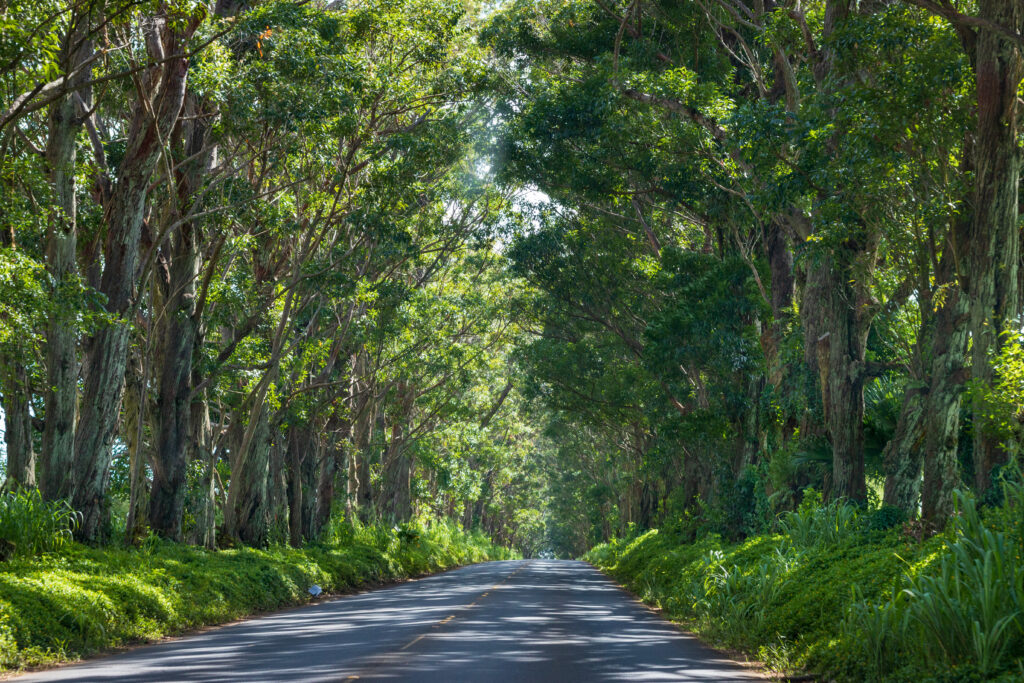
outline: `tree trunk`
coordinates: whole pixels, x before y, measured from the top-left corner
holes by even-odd
[[[370,477],[370,446],[377,417],[377,403],[371,393],[369,382],[369,371],[367,353],[361,350],[353,359],[353,375],[356,399],[354,403],[353,444],[350,456],[355,458],[356,480],[356,504],[358,513],[362,522],[368,522],[373,513],[374,500]]]
[[[346,483],[345,492],[346,496],[345,505],[345,512],[346,518],[350,520],[354,518],[358,511],[358,505],[357,501],[359,480],[357,456],[355,448],[349,447],[344,461],[346,473]]]
[[[199,248],[197,231],[191,221],[185,221],[173,233],[168,289],[158,334],[162,349],[156,417],[157,424],[150,515],[150,522],[154,531],[167,538],[180,541],[185,494],[188,441],[192,434],[191,422],[192,363],[199,327],[196,312],[196,293],[199,264]]]
[[[408,522],[412,517],[412,500],[411,491],[413,464],[412,459],[404,447],[401,428],[395,425],[392,431],[391,442],[383,458],[382,469],[382,485],[381,506],[384,517],[391,523]]]
[[[288,483],[289,532],[290,544],[294,547],[299,547],[306,541],[312,539],[313,515],[316,506],[317,480],[317,470],[320,463],[320,448],[315,439],[311,427],[307,425],[298,425],[291,428],[288,438],[286,459]]]
[[[1018,223],[1018,191],[1020,179],[1020,161],[1017,137],[1019,110],[1017,94],[1024,70],[1016,43],[999,32],[983,28],[978,31],[976,47],[977,128],[974,145],[974,216],[969,244],[968,290],[970,294],[972,349],[972,379],[983,385],[990,385],[994,378],[989,356],[1001,346],[1000,334],[1007,323],[1013,324],[1020,312],[1020,299],[1018,277],[1020,254],[1020,231]],[[982,493],[990,486],[992,468],[1006,461],[1006,453],[988,427],[983,401],[980,396],[975,402],[973,416],[975,473],[977,490]],[[980,0],[979,17],[1017,33],[1024,32],[1024,3],[1019,0]]]
[[[920,483],[922,460],[922,446],[924,415],[926,398],[921,387],[908,388],[905,393],[894,435],[886,445],[883,454],[883,465],[886,475],[883,494],[883,504],[900,508],[910,514],[916,514],[920,496]]]
[[[191,422],[193,430],[191,451],[193,460],[202,463],[203,471],[197,495],[194,516],[196,525],[191,539],[194,544],[213,549],[216,545],[216,514],[215,477],[216,457],[213,447],[209,405],[204,395],[191,403],[193,413]]]
[[[250,546],[265,547],[269,538],[270,512],[269,490],[271,437],[269,419],[266,408],[262,408],[249,419],[256,420],[248,448],[232,451],[231,470],[226,521],[228,532],[231,536]]]
[[[959,469],[957,459],[957,447],[959,431],[959,418],[964,380],[968,335],[967,321],[969,308],[966,296],[955,286],[951,286],[943,303],[936,312],[935,336],[931,354],[931,379],[926,403],[924,423],[924,476],[922,492],[922,517],[932,529],[941,529],[953,510],[953,492],[959,480]]]
[[[325,468],[328,455],[327,450],[321,439],[310,437],[310,450],[305,456],[301,473],[302,477],[303,493],[301,512],[301,518],[300,535],[304,542],[315,539],[314,528],[314,517],[317,511],[320,476],[320,471]]]
[[[407,382],[403,381],[398,384],[394,412],[388,416],[391,422],[391,437],[386,451],[382,458],[382,511],[391,522],[406,522],[412,519],[412,476],[414,468],[413,458],[408,452],[406,440],[414,405],[415,392]]]
[[[339,444],[331,444],[324,448],[322,459],[317,476],[316,489],[316,501],[309,533],[309,538],[320,538],[331,517],[335,494],[335,486],[339,469],[338,465],[342,461],[343,453]],[[351,497],[347,497],[346,506],[351,501]],[[351,516],[351,510],[347,509],[347,514]]]
[[[783,385],[785,370],[781,361],[781,346],[784,340],[787,323],[791,315],[795,288],[792,252],[778,222],[772,221],[767,227],[765,251],[771,272],[770,291],[771,295],[772,323],[767,326],[762,336],[762,341],[768,373],[768,381],[779,390]]]
[[[271,438],[270,444],[269,473],[269,500],[266,505],[268,524],[268,536],[265,545],[272,541],[279,543],[287,543],[289,534],[288,525],[288,477],[286,461],[286,444],[280,440]],[[276,432],[273,420],[271,426],[271,434]]]
[[[7,459],[7,477],[4,487],[8,492],[24,488],[34,488],[36,484],[32,423],[30,408],[30,388],[25,363],[19,361],[11,362],[5,358],[4,367],[0,368],[0,388],[5,424],[5,440]]]
[[[332,515],[339,470],[345,477],[346,503],[346,517],[351,520],[353,497],[351,474],[352,466],[352,447],[347,448],[348,455],[346,459],[346,443],[350,446],[349,441],[351,426],[350,420],[347,416],[340,424],[340,430],[333,419],[325,430],[330,436],[328,442],[322,445],[320,462],[316,474],[316,498],[308,533],[308,538],[320,538]]]
[[[43,433],[40,488],[44,497],[50,500],[70,498],[73,486],[71,475],[74,458],[74,434],[78,394],[77,333],[76,309],[69,301],[69,292],[77,289],[76,255],[77,243],[76,140],[82,123],[75,98],[82,95],[77,88],[52,106],[49,113],[49,131],[45,156],[58,210],[51,222],[46,241],[46,268],[55,286],[53,297],[57,305],[46,323],[46,366],[45,421]],[[73,28],[64,38],[61,57],[65,73],[73,72],[92,55],[92,43],[84,38],[89,29],[86,17],[75,15]],[[74,85],[79,86],[91,77],[91,70],[84,69]]]
[[[80,415],[75,436],[73,505],[83,516],[76,535],[81,539],[92,541],[99,539],[106,517],[106,486],[111,460],[111,447],[121,403],[136,278],[139,262],[139,248],[149,184],[166,140],[182,108],[187,77],[187,58],[174,58],[153,67],[148,76],[150,92],[140,93],[140,97],[152,97],[155,103],[156,119],[142,103],[135,106],[127,137],[126,151],[107,211],[107,240],[103,254],[104,267],[99,289],[106,298],[105,311],[115,318],[90,340],[84,363],[84,385]],[[150,55],[155,59],[181,52],[197,23],[193,20],[183,33],[175,30],[166,16],[159,16],[152,21],[153,44],[162,46],[162,53]]]
[[[13,339],[0,350],[0,406],[4,420],[4,434],[6,450],[6,481],[3,487],[9,491],[34,487],[36,482],[31,409],[31,388],[25,362],[21,355],[30,353],[30,349],[22,348],[17,339]],[[0,247],[16,249],[13,232],[5,228],[0,231]],[[0,327],[8,324],[7,315],[0,315]]]
[[[818,372],[826,434],[832,448],[832,472],[829,496],[833,499],[866,500],[866,484],[863,454],[863,395],[864,367],[868,326],[859,311],[863,310],[864,296],[851,285],[856,275],[834,255],[821,254],[809,267],[801,307],[805,338],[805,361]],[[851,258],[851,254],[844,252],[842,258]]]
[[[124,409],[124,426],[123,433],[129,457],[129,498],[125,532],[126,540],[130,543],[141,538],[148,523],[147,513],[149,496],[149,484],[146,469],[148,459],[148,450],[145,446],[145,435],[144,430],[148,397],[146,392],[147,378],[143,363],[137,354],[133,354],[133,366],[132,380],[126,394]]]

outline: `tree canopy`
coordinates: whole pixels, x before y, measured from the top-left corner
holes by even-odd
[[[990,497],[1019,455],[1022,395],[1019,105],[1024,45],[1024,2],[1017,0],[510,0],[496,4],[434,0],[38,0],[14,1],[0,11],[0,387],[7,489],[37,488],[46,499],[70,501],[83,541],[137,540],[149,533],[206,546],[316,542],[332,519],[410,525],[448,517],[528,553],[571,555],[630,531],[692,518],[732,539],[761,530],[813,489],[831,500],[890,506],[939,530],[953,511],[955,489]]]

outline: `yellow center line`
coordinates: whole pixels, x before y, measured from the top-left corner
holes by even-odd
[[[403,651],[409,648],[417,643],[421,640],[426,637],[427,634],[422,634],[416,638],[408,643],[404,646],[399,649]]]

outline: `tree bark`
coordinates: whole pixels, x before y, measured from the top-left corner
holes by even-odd
[[[373,513],[374,500],[370,477],[370,445],[373,435],[373,430],[377,420],[377,404],[371,393],[367,353],[361,350],[353,359],[354,404],[353,411],[354,416],[352,446],[350,458],[355,458],[356,481],[354,485],[356,490],[356,507],[362,522],[368,522]]]
[[[314,532],[315,516],[317,509],[320,478],[320,471],[326,466],[325,462],[328,458],[327,448],[320,438],[311,437],[309,451],[306,455],[301,473],[302,477],[303,493],[301,512],[301,520],[300,533],[303,543],[317,538]]]
[[[0,371],[0,388],[5,424],[5,439],[7,462],[5,490],[12,491],[24,488],[34,488],[36,485],[32,422],[30,410],[30,388],[28,375],[24,362],[8,362]]]
[[[922,518],[933,530],[942,528],[953,510],[953,492],[959,481],[959,468],[957,460],[960,409],[962,398],[968,339],[968,298],[955,286],[951,286],[936,314],[936,323],[931,362],[931,379],[926,404],[924,423],[924,475],[922,493]]]
[[[383,515],[390,523],[408,522],[412,516],[412,500],[411,491],[413,464],[412,459],[404,447],[401,427],[393,426],[391,442],[383,457],[382,470],[382,487],[381,504]]]
[[[146,390],[148,379],[145,369],[145,362],[138,356],[144,352],[140,350],[139,354],[133,354],[132,361],[134,370],[124,403],[124,423],[123,433],[129,457],[129,498],[125,532],[126,540],[130,543],[141,538],[148,523],[147,513],[149,496],[149,485],[146,469],[148,459],[148,450],[145,445],[145,434],[144,430],[148,397]]]
[[[75,436],[73,505],[83,516],[76,533],[81,540],[94,541],[100,537],[106,521],[106,487],[111,460],[111,445],[123,395],[125,367],[139,258],[139,249],[149,185],[165,141],[177,120],[184,99],[188,64],[186,58],[174,58],[154,67],[148,75],[148,92],[138,93],[143,102],[136,102],[128,132],[126,150],[107,210],[107,239],[103,257],[104,265],[99,290],[106,298],[105,309],[114,319],[95,334],[89,343],[84,364],[84,386],[80,414]],[[181,52],[197,23],[193,19],[183,31],[172,27],[180,17],[169,18],[165,15],[156,17],[147,30],[152,32],[152,40],[147,41],[156,60]],[[146,104],[151,101],[155,103],[152,112]]]
[[[339,464],[343,458],[343,452],[339,444],[330,444],[324,448],[320,465],[317,472],[315,508],[312,517],[308,537],[313,539],[320,538],[330,519],[335,496],[335,489],[339,468]]]
[[[784,338],[786,325],[791,315],[795,289],[792,252],[777,221],[772,221],[767,227],[765,251],[771,272],[770,290],[771,296],[772,321],[762,336],[769,382],[777,388],[782,388],[785,371],[780,360],[780,348]]]
[[[74,436],[78,394],[77,327],[75,307],[68,302],[69,292],[77,289],[76,249],[77,245],[76,141],[81,123],[75,97],[81,97],[80,88],[91,76],[91,69],[83,69],[71,85],[73,91],[52,105],[49,114],[49,129],[45,157],[58,209],[48,231],[46,243],[46,267],[54,285],[53,298],[57,305],[47,322],[46,339],[46,361],[45,422],[43,432],[40,487],[42,495],[49,500],[69,498],[73,487]],[[63,39],[61,59],[65,73],[73,73],[92,56],[93,48],[86,36],[89,29],[87,16],[77,15],[72,18],[73,27]]]
[[[316,498],[308,534],[308,538],[320,538],[330,520],[333,509],[339,472],[345,477],[346,503],[346,514],[350,520],[353,512],[350,506],[353,501],[351,483],[351,454],[353,450],[349,442],[351,423],[349,417],[344,417],[339,427],[333,418],[328,424],[327,433],[332,435],[327,443],[322,445],[321,455],[316,474]],[[346,449],[349,455],[346,459]]]
[[[209,405],[205,395],[192,402],[192,421],[193,434],[191,448],[193,460],[202,463],[203,472],[197,494],[194,515],[196,525],[192,537],[192,542],[211,549],[216,546],[216,501],[215,488],[216,478],[215,474],[216,460],[212,439],[213,433],[210,417]]]
[[[850,283],[857,281],[850,267],[839,260],[853,258],[845,249],[840,255],[820,254],[809,267],[801,307],[805,338],[805,362],[818,373],[826,435],[832,447],[832,472],[829,496],[833,499],[866,500],[866,484],[863,454],[863,399],[864,365],[869,324],[865,318],[864,295]]]
[[[1020,231],[1018,223],[1020,164],[1017,135],[1019,113],[1018,90],[1024,71],[1020,52],[1015,42],[995,30],[979,29],[976,44],[977,129],[974,146],[974,216],[969,244],[968,290],[970,295],[972,350],[972,379],[981,385],[990,385],[994,378],[989,356],[1001,347],[1000,333],[1021,314],[1018,276],[1020,257]],[[981,493],[990,486],[992,468],[1006,461],[1006,453],[988,427],[983,398],[975,399],[973,414],[975,485]],[[1024,32],[1024,3],[1019,0],[982,0],[978,3],[979,17],[1019,33]]]
[[[230,535],[248,545],[256,547],[264,547],[269,539],[271,512],[269,502],[271,432],[269,416],[264,406],[249,419],[256,420],[248,447],[232,451],[231,464],[231,481],[229,487],[226,526]]]
[[[160,320],[158,336],[162,347],[157,408],[157,423],[150,516],[152,530],[165,537],[180,541],[185,494],[188,440],[191,436],[192,363],[198,337],[197,284],[200,266],[200,228],[189,215],[196,210],[196,197],[208,167],[210,151],[205,148],[209,127],[198,108],[194,96],[186,97],[186,112],[196,119],[182,126],[184,143],[179,155],[190,162],[176,171],[177,210],[168,211],[169,219],[179,223],[170,235],[169,274],[165,303]]]
[[[312,539],[313,515],[317,501],[317,470],[321,460],[319,446],[309,425],[295,425],[289,431],[286,457],[288,482],[289,536],[292,547],[300,547],[304,542]]]
[[[925,417],[926,396],[921,387],[908,388],[905,392],[894,435],[886,445],[883,455],[883,467],[886,474],[883,493],[883,504],[900,508],[910,514],[916,514],[920,496],[920,484],[922,461],[923,429]]]
[[[411,418],[415,395],[411,387],[405,382],[399,382],[394,413],[388,416],[391,422],[391,434],[386,452],[382,457],[382,512],[390,522],[408,522],[412,517],[412,478],[414,462],[406,447],[408,422]]]

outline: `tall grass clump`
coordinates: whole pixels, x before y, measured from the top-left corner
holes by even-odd
[[[972,496],[956,493],[956,512],[937,562],[920,573],[907,572],[903,587],[882,602],[859,601],[851,607],[844,624],[844,640],[853,643],[876,677],[908,678],[926,671],[945,671],[961,680],[1024,675],[1024,544],[1024,485],[1006,480],[1003,505],[983,516]]]
[[[792,543],[798,546],[807,547],[822,545],[833,545],[859,532],[861,528],[858,507],[845,501],[835,501],[828,504],[821,504],[821,494],[809,488],[804,495],[804,500],[796,511],[788,512],[780,516],[778,523],[781,530]]]
[[[71,542],[73,531],[79,521],[78,515],[66,501],[44,501],[37,489],[0,493],[0,542],[0,558],[15,556],[36,556],[46,552],[57,552]]]
[[[696,583],[689,591],[694,601],[694,610],[708,628],[715,632],[724,643],[737,646],[747,642],[775,640],[776,634],[771,631],[772,609],[788,584],[788,578],[801,559],[801,554],[790,546],[783,546],[763,555],[757,563],[746,567],[726,562],[726,554],[720,550],[709,551],[704,560],[703,580]]]

